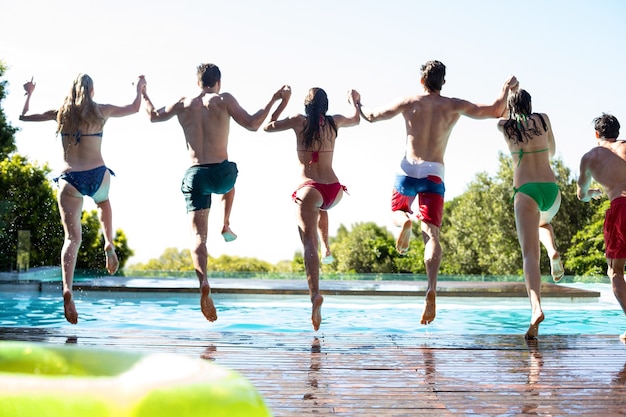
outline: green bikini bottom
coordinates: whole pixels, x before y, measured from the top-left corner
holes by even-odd
[[[513,199],[518,191],[529,196],[537,203],[540,211],[546,211],[552,207],[559,194],[559,188],[556,183],[548,182],[530,182],[522,185],[518,188],[513,188],[514,190]]]

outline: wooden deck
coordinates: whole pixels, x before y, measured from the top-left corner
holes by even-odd
[[[80,325],[74,328],[0,328],[0,339],[78,344],[146,352],[170,352],[204,358],[237,370],[253,382],[276,416],[517,416],[522,415],[561,416],[565,415],[626,416],[626,346],[615,336],[584,335],[574,336],[542,336],[538,342],[526,342],[521,335],[460,336],[443,338],[434,334],[409,335],[381,334],[275,333],[234,333],[137,330],[81,329]]]

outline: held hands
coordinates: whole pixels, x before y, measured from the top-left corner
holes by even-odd
[[[277,100],[281,99],[281,102],[277,108],[272,114],[270,118],[270,122],[276,121],[282,112],[286,107],[289,101],[291,94],[291,89],[289,85],[285,85],[275,93],[273,97],[273,101],[277,101]]]
[[[291,94],[291,89],[289,85],[285,85],[279,89],[274,95],[274,100],[282,99],[284,102],[289,101]]]
[[[36,84],[34,81],[34,75],[29,82],[28,80],[23,86],[25,93],[24,95],[29,96],[32,94],[35,88]]]
[[[348,91],[348,102],[353,105],[356,106],[360,105],[360,94],[355,90],[353,89]]]
[[[507,81],[506,80],[505,86],[512,92],[516,92],[519,88],[519,83],[517,79],[514,75],[511,75]]]
[[[138,94],[140,94],[144,95],[146,91],[146,87],[147,83],[144,75],[140,75],[136,83],[137,91]]]

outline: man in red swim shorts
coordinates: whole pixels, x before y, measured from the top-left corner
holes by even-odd
[[[614,294],[622,309],[626,314],[626,282],[624,278],[624,268],[626,261],[626,142],[618,140],[620,125],[616,117],[608,114],[604,114],[594,120],[598,146],[589,151],[582,157],[580,167],[580,175],[578,181],[578,198],[582,201],[588,202],[592,198],[599,198],[602,194],[602,190],[590,187],[592,179],[600,183],[611,201],[610,206],[605,215],[604,228],[605,254],[608,266],[607,273],[611,281]],[[626,342],[626,332],[619,337]]]
[[[397,173],[392,199],[392,222],[402,228],[396,243],[396,250],[403,255],[408,252],[412,229],[411,206],[417,197],[419,210],[416,216],[421,222],[421,231],[425,243],[424,258],[428,284],[421,324],[430,324],[436,317],[436,285],[442,254],[439,235],[440,231],[445,189],[444,182],[444,155],[452,130],[462,115],[476,119],[497,118],[504,113],[509,90],[519,84],[513,75],[507,79],[499,95],[493,103],[488,105],[475,104],[463,99],[445,97],[440,93],[445,82],[446,66],[439,61],[427,61],[421,68],[421,82],[425,94],[417,94],[402,98],[380,109],[367,109],[359,103],[359,108],[363,117],[369,122],[373,122],[390,119],[400,114],[404,116],[406,129],[406,151]]]

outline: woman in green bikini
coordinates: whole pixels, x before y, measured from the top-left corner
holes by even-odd
[[[508,100],[508,118],[499,120],[498,128],[503,134],[512,156],[515,165],[514,180],[514,208],[517,231],[523,257],[523,268],[527,290],[531,305],[531,319],[529,329],[525,335],[526,339],[536,339],[539,325],[544,319],[541,303],[540,243],[544,245],[551,262],[551,274],[555,282],[560,280],[564,273],[562,262],[556,247],[554,232],[550,222],[559,210],[561,203],[561,195],[549,160],[555,153],[555,141],[548,115],[532,112],[531,95],[526,91],[521,89],[511,93]]]

